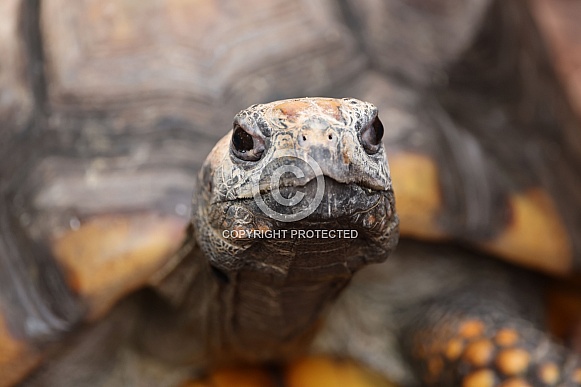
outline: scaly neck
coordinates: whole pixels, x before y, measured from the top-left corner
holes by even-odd
[[[218,358],[253,361],[273,361],[291,357],[304,350],[316,332],[324,312],[351,279],[353,269],[337,256],[352,253],[349,242],[333,240],[312,240],[301,242],[294,240],[286,240],[267,244],[256,244],[249,249],[244,266],[232,274],[224,274],[208,266],[207,274],[216,286],[215,298],[209,320],[209,334],[211,350],[218,352]]]

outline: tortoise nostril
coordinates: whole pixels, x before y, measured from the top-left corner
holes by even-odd
[[[329,134],[328,137],[329,140],[332,140],[333,138],[332,134]]]
[[[302,140],[304,141],[308,140],[307,139],[305,135],[302,135]]]

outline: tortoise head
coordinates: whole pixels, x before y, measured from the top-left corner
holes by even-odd
[[[356,271],[366,264],[385,260],[397,243],[398,223],[387,161],[381,140],[383,128],[374,105],[353,99],[304,98],[252,106],[235,116],[233,130],[216,145],[201,169],[193,209],[193,222],[197,241],[220,285],[222,305],[219,309],[231,317],[222,332],[231,332],[222,339],[232,344],[228,353],[254,360],[271,360],[295,352],[309,339],[325,306],[334,300]]]
[[[274,257],[256,254],[256,249],[277,249],[287,256],[296,256],[299,250],[311,253],[310,259],[300,265],[314,267],[336,264],[349,268],[351,274],[364,263],[383,261],[396,244],[398,235],[398,219],[395,213],[393,194],[387,160],[382,141],[383,127],[374,105],[354,99],[303,98],[250,106],[235,116],[232,131],[217,144],[201,168],[194,212],[195,223],[200,244],[213,265],[226,271],[254,260],[263,261]],[[282,258],[275,266],[286,273],[292,263]]]

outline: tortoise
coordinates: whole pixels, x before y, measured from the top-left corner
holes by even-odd
[[[570,275],[579,268],[576,209],[580,133],[523,3],[441,1],[429,6],[418,2],[284,1],[241,3],[210,1],[81,2],[65,7],[62,0],[31,2],[8,0],[1,5],[6,22],[1,42],[8,55],[1,60],[2,115],[0,187],[1,253],[0,385],[175,385],[200,370],[224,364],[275,361],[309,351],[353,358],[375,369],[400,385],[485,385],[525,383],[532,385],[579,384],[578,360],[540,331],[539,275],[482,256],[483,251],[550,274]],[[368,149],[357,135],[345,146],[368,158],[356,165],[369,176],[372,156],[382,165],[384,145],[389,156],[402,235],[432,242],[403,241],[387,263],[363,269],[338,296],[362,261],[384,260],[395,242],[395,230],[376,245],[357,246],[357,238],[316,247],[313,255],[342,270],[309,276],[309,267],[291,266],[298,286],[286,288],[284,299],[291,307],[277,316],[260,290],[261,281],[276,281],[275,250],[290,253],[286,244],[254,248],[265,261],[254,260],[236,275],[236,260],[222,260],[216,250],[231,253],[234,245],[210,238],[221,213],[206,202],[233,172],[214,155],[232,151],[250,167],[259,153],[253,147],[270,131],[281,128],[269,121],[275,113],[283,128],[309,121],[308,136],[293,138],[288,147],[315,140],[314,156],[342,204],[335,211],[350,211],[351,199],[378,189],[391,199],[387,167],[379,167],[376,177],[347,188],[329,181],[345,170],[334,170],[331,145],[354,131],[370,134]],[[384,125],[378,124],[375,107],[357,100],[311,99],[256,105],[238,115],[233,128],[202,167],[209,148],[230,126],[235,112],[254,103],[322,93],[336,97],[348,95],[377,102]],[[358,220],[358,232],[376,227],[395,226],[395,209],[389,198],[383,212]],[[240,282],[247,286],[238,295],[239,318],[220,316],[220,295]],[[258,214],[236,208],[234,231]],[[214,341],[239,339],[228,335],[226,321],[245,331],[238,343]],[[321,229],[326,200],[313,214],[316,225],[306,229]],[[188,228],[191,190],[196,185],[194,223]],[[271,221],[263,217],[255,230],[267,233]],[[356,113],[360,128],[339,122]],[[320,134],[331,121],[339,132]],[[263,140],[263,155],[275,148]],[[434,241],[462,241],[464,247]],[[385,145],[376,142],[385,128]],[[293,189],[292,178],[281,191]],[[237,189],[219,194],[242,195]],[[278,331],[264,321],[277,321]],[[281,344],[284,334],[294,339]]]

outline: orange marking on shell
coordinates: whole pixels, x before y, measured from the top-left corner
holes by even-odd
[[[479,339],[468,344],[464,353],[463,359],[468,362],[474,366],[482,366],[487,365],[490,361],[492,357],[494,349],[493,344],[489,340],[485,339]]]
[[[581,383],[581,368],[578,368],[573,371],[572,376],[571,378],[573,382],[577,383]]]
[[[502,383],[499,387],[532,387],[529,383],[522,379],[518,378],[512,378]]]
[[[497,238],[481,245],[483,248],[518,264],[556,274],[565,274],[572,271],[572,249],[568,234],[557,209],[550,196],[541,189],[532,189],[526,192],[509,197],[509,206],[512,211],[512,220]]]
[[[285,375],[285,387],[332,387],[336,386],[349,387],[372,387],[381,385],[386,387],[395,386],[386,381],[383,377],[351,361],[337,360],[320,356],[313,356],[300,359],[292,363],[287,369]]]
[[[464,344],[462,340],[460,339],[452,339],[447,343],[445,354],[448,359],[452,361],[457,359],[460,355],[462,352],[464,348]]]
[[[189,381],[179,387],[227,387],[231,386],[250,387],[274,387],[275,385],[273,379],[264,367],[252,366],[238,366],[234,367],[226,367],[215,370],[209,376],[202,380]]]
[[[511,346],[517,343],[519,338],[519,334],[515,330],[507,328],[503,328],[497,332],[494,339],[497,344],[504,347]]]
[[[439,181],[438,166],[433,159],[425,155],[401,152],[389,155],[389,162],[400,224],[400,233],[405,236],[410,236],[434,240],[443,239],[447,236],[438,224],[438,217],[443,207],[443,200]]]
[[[495,376],[493,371],[487,369],[483,369],[474,372],[466,376],[463,381],[462,386],[465,387],[495,387]]]
[[[469,320],[461,324],[459,329],[459,333],[461,337],[468,338],[473,338],[483,335],[485,327],[483,322],[478,320]]]
[[[213,385],[206,381],[193,381],[189,382],[184,383],[186,384],[181,385],[181,387],[214,387]]]
[[[556,384],[559,381],[560,375],[559,369],[555,363],[546,363],[540,367],[539,372],[539,376],[542,381],[547,384],[550,385]]]
[[[122,216],[97,216],[83,223],[78,230],[68,232],[55,239],[52,245],[52,250],[57,260],[65,270],[73,287],[89,304],[88,319],[94,319],[107,312],[114,303],[128,293],[144,285],[169,259],[183,242],[185,225],[183,219],[165,217],[149,214],[134,214]]]
[[[275,386],[273,379],[264,368],[254,367],[237,367],[233,368],[226,368],[215,371],[209,378],[210,386],[215,387],[228,387],[232,386],[247,387],[259,387],[257,386],[271,387]]]
[[[529,365],[530,357],[529,353],[526,350],[517,348],[503,350],[499,353],[496,359],[496,364],[500,371],[509,376],[516,375],[520,374],[526,371]]]
[[[5,387],[14,385],[22,379],[33,369],[40,364],[42,357],[40,353],[24,343],[17,340],[12,336],[7,327],[4,321],[0,315],[0,387]]]

